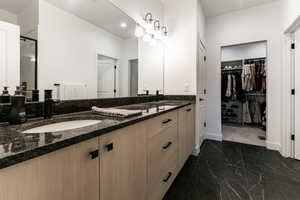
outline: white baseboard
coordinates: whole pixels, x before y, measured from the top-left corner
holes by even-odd
[[[205,136],[205,139],[213,140],[218,141],[223,141],[223,137],[221,133],[217,134],[219,133],[209,133],[207,132]]]
[[[200,144],[195,147],[192,153],[193,156],[198,156],[200,153],[201,147],[204,141],[205,137],[206,136],[200,136]]]
[[[267,149],[272,150],[278,151],[281,152],[281,145],[278,143],[274,143],[267,141],[266,140],[266,145]]]
[[[198,156],[200,153],[200,147],[202,146],[198,146],[197,148],[196,146],[192,153],[193,156]]]

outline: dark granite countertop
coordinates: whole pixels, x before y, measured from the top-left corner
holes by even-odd
[[[125,119],[113,119],[95,114],[90,111],[86,112],[82,112],[56,116],[48,120],[40,119],[33,119],[21,125],[16,125],[0,124],[0,169],[2,169],[13,165],[66,147],[110,132],[154,117],[177,109],[191,104],[191,101],[172,101],[167,101],[153,102],[123,106],[119,107],[121,108],[132,110],[142,110],[143,114],[138,116]],[[81,128],[58,132],[40,133],[35,133],[25,134],[23,131],[44,125],[73,120],[101,120],[101,123]]]

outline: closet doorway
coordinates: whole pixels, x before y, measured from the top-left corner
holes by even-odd
[[[266,146],[267,113],[267,64],[267,44],[266,40],[261,42],[257,42],[221,47],[221,75],[222,85],[221,90],[222,106],[222,124],[223,140],[260,146]]]

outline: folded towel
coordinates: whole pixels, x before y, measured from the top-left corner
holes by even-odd
[[[95,106],[93,108],[92,106],[92,111],[98,114],[111,117],[117,117],[126,118],[135,116],[143,114],[141,110],[129,110],[113,108],[99,108]]]

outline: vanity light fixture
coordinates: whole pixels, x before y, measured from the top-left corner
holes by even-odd
[[[155,20],[154,23],[154,30],[156,31],[160,31],[161,25],[160,26],[160,21],[159,20]]]
[[[145,18],[144,19],[147,24],[152,24],[153,20],[154,21],[152,13],[148,12],[145,16]]]
[[[164,25],[161,29],[164,36],[167,37],[168,33],[166,25],[165,27]]]
[[[135,35],[135,36],[139,38],[143,36],[144,36],[144,28],[142,27],[138,24],[136,24]]]

